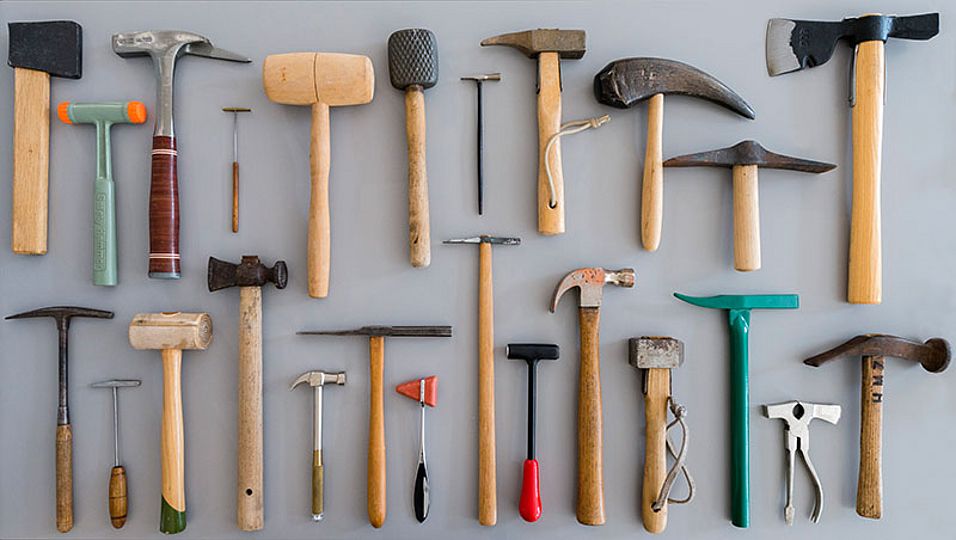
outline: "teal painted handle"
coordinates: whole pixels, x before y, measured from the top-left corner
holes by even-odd
[[[731,467],[732,524],[741,528],[748,528],[750,523],[749,462],[749,349],[748,342],[750,326],[750,309],[740,310],[730,309],[729,314],[731,358],[730,381]]]
[[[93,209],[93,237],[92,250],[93,284],[100,286],[117,286],[117,250],[115,204],[115,185],[113,181],[107,178],[99,177],[94,184]]]

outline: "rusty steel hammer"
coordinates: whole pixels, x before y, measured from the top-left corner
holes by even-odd
[[[58,398],[56,444],[56,525],[59,532],[69,532],[73,526],[73,502],[72,429],[69,415],[68,392],[68,366],[69,362],[68,347],[70,320],[74,317],[109,319],[113,318],[113,312],[89,308],[69,306],[52,306],[8,316],[6,320],[45,317],[51,317],[55,320],[58,332]]]
[[[299,335],[367,336],[369,340],[370,360],[370,382],[369,437],[367,463],[367,507],[370,524],[379,529],[384,523],[386,516],[386,449],[385,442],[383,396],[384,344],[385,337],[452,337],[452,326],[366,326],[357,329],[337,331],[299,331]]]
[[[663,181],[662,158],[663,108],[665,94],[697,97],[722,106],[748,119],[755,119],[755,112],[745,100],[726,85],[707,73],[685,63],[662,58],[636,57],[612,61],[594,76],[594,91],[597,102],[620,109],[628,109],[644,101],[648,102],[644,168],[642,186],[641,219],[641,236],[644,249],[648,251],[656,251],[660,245],[663,214]]]
[[[586,525],[603,525],[605,520],[603,481],[603,420],[600,375],[599,323],[604,284],[610,284],[631,289],[635,283],[635,271],[630,268],[608,270],[598,267],[576,269],[571,272],[560,281],[555,289],[549,309],[554,313],[561,298],[565,292],[575,288],[580,290],[579,310],[580,358],[577,448],[578,452],[577,506],[576,515],[579,522]]]
[[[837,165],[778,154],[767,150],[754,140],[745,140],[731,147],[704,152],[673,157],[663,163],[664,167],[688,167],[705,166],[730,167],[733,172],[734,256],[734,265],[736,270],[744,272],[757,270],[761,267],[758,184],[758,167],[789,170],[810,173],[821,173],[834,169]]]
[[[271,282],[279,289],[284,289],[287,283],[288,271],[284,261],[277,261],[271,269],[261,263],[259,256],[242,256],[241,264],[234,264],[211,257],[208,262],[207,283],[210,292],[232,287],[240,287],[238,385],[237,400],[238,404],[237,509],[237,525],[240,530],[249,531],[261,530],[264,523],[263,454],[262,363],[262,304],[261,287]]]
[[[549,153],[548,145],[561,129],[561,93],[562,89],[560,59],[581,59],[586,51],[586,35],[584,30],[537,29],[503,34],[485,39],[480,44],[484,46],[500,45],[512,47],[531,58],[537,60],[537,106],[539,155],[538,174],[538,231],[546,236],[565,233],[564,187],[559,138],[555,140]],[[554,186],[554,206],[551,201],[551,190],[548,169]]]
[[[309,371],[296,378],[291,385],[290,390],[294,389],[301,384],[306,383],[313,388],[313,445],[311,487],[312,491],[311,500],[312,521],[322,521],[324,514],[324,471],[322,447],[322,419],[323,387],[327,384],[346,385],[346,372],[339,372]]]
[[[162,498],[160,521],[160,532],[171,534],[182,532],[186,526],[184,463],[184,433],[181,377],[182,351],[188,349],[205,350],[212,342],[213,328],[211,316],[205,313],[164,312],[160,313],[141,313],[134,315],[130,323],[128,333],[130,345],[136,350],[161,350],[163,366],[163,410],[161,436]]]
[[[950,344],[943,338],[932,338],[923,343],[891,335],[875,334],[866,334],[857,336],[829,350],[804,360],[805,364],[817,367],[831,360],[846,356],[862,356],[860,457],[857,496],[857,513],[862,517],[877,519],[882,517],[882,410],[884,391],[884,365],[886,356],[910,360],[920,363],[925,370],[931,373],[940,373],[948,367],[951,357]]]

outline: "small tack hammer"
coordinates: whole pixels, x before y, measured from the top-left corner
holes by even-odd
[[[231,224],[233,233],[238,233],[239,225],[239,154],[238,131],[238,119],[240,113],[248,113],[252,112],[252,108],[236,107],[223,107],[222,112],[232,113],[233,117],[233,151],[232,174],[232,211]]]
[[[479,215],[483,214],[484,187],[483,166],[483,138],[483,96],[482,91],[484,82],[496,82],[501,80],[501,73],[489,73],[465,76],[461,77],[461,81],[474,81],[476,88],[477,103],[476,116],[476,156],[477,178],[477,206]]]
[[[108,508],[112,526],[117,529],[122,528],[125,524],[128,513],[127,478],[125,468],[121,465],[119,440],[118,389],[140,387],[141,380],[132,379],[132,380],[113,379],[94,383],[89,386],[96,388],[109,388],[112,392],[114,464],[111,470],[108,495]]]
[[[312,489],[311,504],[312,520],[316,522],[321,521],[324,516],[324,471],[322,445],[322,422],[323,388],[326,384],[346,385],[346,372],[337,372],[309,371],[301,375],[292,383],[290,390],[294,389],[301,384],[307,383],[313,388],[313,443],[311,489]]]

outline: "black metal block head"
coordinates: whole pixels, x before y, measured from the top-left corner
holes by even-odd
[[[262,264],[258,256],[243,256],[240,264],[231,263],[211,257],[209,259],[207,273],[207,284],[210,292],[235,286],[243,287],[248,286],[261,287],[270,282],[274,283],[277,289],[286,288],[288,275],[287,266],[284,261],[277,261],[273,267],[269,268]]]
[[[555,360],[559,359],[559,346],[556,344],[513,344],[506,345],[506,356],[510,359],[517,359],[526,361],[530,364],[542,360]]]
[[[47,72],[52,76],[73,79],[79,79],[82,75],[82,27],[74,21],[9,22],[9,41],[8,64],[15,68],[23,68]]]
[[[388,56],[389,75],[392,86],[400,90],[404,90],[411,86],[417,85],[426,88],[431,88],[438,82],[439,72],[439,65],[437,39],[430,30],[418,28],[395,31],[389,37],[387,46]]]

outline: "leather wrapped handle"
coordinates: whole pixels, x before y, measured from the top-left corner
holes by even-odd
[[[580,307],[579,312],[580,338],[580,364],[578,412],[578,487],[577,520],[584,525],[603,525],[605,521],[605,511],[603,481],[603,420],[600,375],[599,330],[600,313],[597,307]]]
[[[175,137],[154,136],[151,160],[151,176],[149,202],[149,276],[153,278],[168,279],[178,279],[180,274],[179,230],[180,220],[177,169],[177,154]]]
[[[57,425],[56,436],[56,522],[57,530],[62,533],[70,531],[73,527],[73,497],[72,430],[70,424]]]
[[[430,266],[430,227],[426,157],[426,127],[424,93],[420,86],[414,85],[407,90],[405,95],[406,129],[408,160],[408,196],[410,261],[413,267],[420,268]]]

